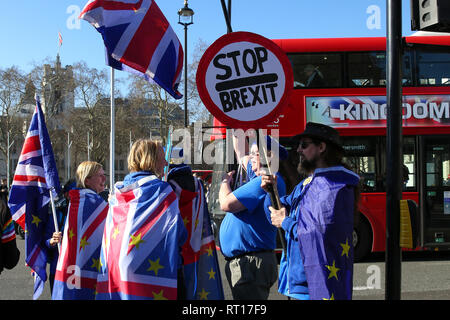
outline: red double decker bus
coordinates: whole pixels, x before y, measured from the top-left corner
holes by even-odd
[[[370,252],[385,251],[386,194],[385,190],[386,156],[386,37],[373,38],[293,39],[274,40],[287,54],[291,62],[294,75],[294,88],[289,102],[277,119],[262,129],[278,129],[281,142],[292,150],[288,160],[281,164],[280,172],[286,177],[289,192],[301,178],[295,171],[298,160],[296,148],[286,139],[302,132],[308,121],[324,123],[337,129],[341,135],[346,153],[346,161],[361,178],[360,220],[355,226],[353,242],[355,250],[355,260],[359,260]],[[404,190],[402,199],[412,199],[418,204],[420,220],[420,248],[450,248],[450,36],[412,36],[403,38],[404,44],[402,75],[403,95],[403,145],[398,147],[403,149]],[[211,200],[209,209],[217,216],[221,215]],[[215,168],[217,174],[226,169]],[[215,120],[215,126],[222,127],[221,123]]]

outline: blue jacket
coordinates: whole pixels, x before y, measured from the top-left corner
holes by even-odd
[[[280,293],[293,298],[301,300],[308,300],[309,298],[305,272],[300,252],[297,231],[298,219],[300,208],[298,205],[299,201],[305,186],[311,181],[311,178],[307,178],[300,182],[294,189],[291,194],[280,198],[281,205],[285,207],[286,211],[289,215],[283,220],[282,227],[285,232],[286,246],[286,254],[283,252],[280,262],[280,267],[278,284]],[[269,205],[267,202],[266,207]]]

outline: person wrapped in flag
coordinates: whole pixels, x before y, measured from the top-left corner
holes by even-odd
[[[84,161],[78,167],[76,173],[77,188],[69,190],[69,206],[61,246],[61,251],[58,260],[52,294],[52,300],[95,300],[97,276],[101,266],[100,259],[100,250],[105,222],[109,206],[98,193],[104,191],[106,178],[103,168],[99,163],[91,161]]]
[[[279,199],[283,206],[279,211],[269,206],[272,223],[276,226],[285,228],[294,222],[288,216],[287,212],[296,212],[297,223],[296,230],[290,230],[297,234],[298,244],[300,250],[301,258],[294,267],[306,276],[306,283],[297,286],[297,293],[308,294],[311,300],[352,300],[353,276],[353,254],[352,237],[354,217],[357,212],[357,206],[359,195],[359,176],[351,170],[347,169],[343,162],[344,150],[341,144],[339,134],[334,128],[318,123],[308,122],[304,132],[293,139],[298,143],[297,151],[300,156],[300,169],[307,174],[313,172],[312,176],[307,183],[295,188],[293,194]],[[274,176],[264,176],[260,186],[266,190],[267,185],[275,182]]]
[[[166,162],[162,145],[158,142],[147,139],[139,139],[132,145],[128,159],[128,168],[130,172],[122,182],[117,182],[114,187],[114,192],[110,201],[110,208],[106,221],[101,251],[100,270],[98,278],[96,300],[136,300],[140,299],[165,300],[177,300],[178,276],[183,264],[181,254],[181,248],[187,239],[187,232],[180,214],[177,197],[169,183],[159,180],[163,175]]]
[[[181,215],[188,232],[188,239],[182,248],[183,266],[182,281],[178,281],[183,285],[183,296],[178,298],[184,300],[224,300],[224,295],[215,242],[213,233],[203,185],[200,180],[194,177],[191,168],[183,163],[179,165],[171,165],[168,175],[168,180],[178,197]]]

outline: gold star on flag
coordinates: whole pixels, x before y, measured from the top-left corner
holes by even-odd
[[[331,272],[330,273],[328,277],[329,280],[331,278],[334,277],[338,280],[338,278],[337,273],[340,269],[335,266],[335,262],[334,260],[332,266],[326,265],[327,269]]]
[[[199,221],[198,217],[195,221],[195,226],[194,230],[197,229]]]
[[[211,247],[207,247],[209,248],[206,248],[206,252],[208,253],[208,256],[213,256],[213,251]]]
[[[154,300],[169,300],[163,296],[163,290],[162,290],[158,293],[152,292]]]
[[[199,293],[200,299],[201,300],[208,300],[207,297],[210,292],[206,292],[204,288],[201,289],[203,290]]]
[[[117,225],[114,229],[114,234],[113,232],[112,238],[115,240],[117,236],[120,232],[118,227]]]
[[[213,271],[213,268],[211,268],[211,271],[207,272],[209,275],[209,279],[207,280],[211,279],[215,279],[215,273],[217,273]]]
[[[80,242],[80,249],[84,249],[86,245],[88,245],[91,243],[87,242],[87,238],[85,237],[83,237]]]
[[[140,233],[136,236],[131,235],[131,239],[130,246],[134,246],[138,249],[140,244],[144,242],[145,242],[145,241],[141,239],[141,233]]]
[[[100,257],[99,259],[92,258],[93,264],[92,263],[91,268],[97,269],[97,270],[99,273],[102,265]]]
[[[69,232],[69,240],[71,241],[74,235],[73,230],[74,229],[70,229]]]
[[[165,268],[163,266],[159,264],[160,258],[159,258],[155,261],[153,261],[149,259],[148,260],[150,264],[150,267],[146,270],[149,271],[153,271],[155,274],[157,276],[159,269]]]
[[[186,217],[185,218],[184,216],[183,221],[185,228],[189,222],[189,219]]]
[[[334,295],[333,293],[329,299],[325,298],[322,299],[324,300],[335,300]]]
[[[350,257],[348,256],[350,247],[348,243],[348,239],[346,239],[345,245],[344,243],[340,243],[340,245],[342,248],[343,249],[342,252],[341,256],[345,255],[344,254],[348,257],[346,258]]]
[[[33,219],[31,223],[36,225],[36,227],[38,227],[40,222],[41,222],[41,220],[38,216],[32,215]]]

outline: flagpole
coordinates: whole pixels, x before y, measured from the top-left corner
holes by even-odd
[[[54,188],[53,186],[49,191],[50,197],[51,206],[53,217],[54,222],[55,232],[59,233],[58,221],[57,219],[56,212],[54,204],[53,192]],[[60,246],[60,242],[57,243],[58,248],[58,252],[59,254],[61,250]]]
[[[114,90],[114,68],[111,67],[111,85],[110,83],[111,91],[111,122],[110,143],[110,194],[114,194],[114,170],[115,142],[115,111]]]

